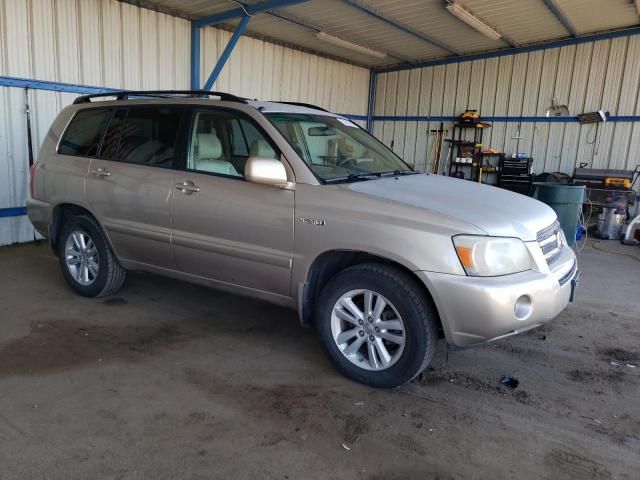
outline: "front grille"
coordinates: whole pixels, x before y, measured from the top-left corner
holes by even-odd
[[[553,224],[537,233],[537,240],[548,265],[552,265],[560,255],[562,246],[562,231],[559,222],[556,220]]]
[[[558,280],[560,285],[561,286],[565,285],[572,278],[575,273],[577,269],[577,262],[574,262],[574,263],[571,269],[564,275]]]

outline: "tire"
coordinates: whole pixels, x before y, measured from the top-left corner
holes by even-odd
[[[81,215],[68,218],[62,228],[58,241],[58,256],[63,274],[69,285],[79,294],[86,297],[98,297],[112,294],[119,290],[123,284],[126,276],[126,271],[117,260],[101,228],[91,216]],[[84,264],[88,267],[86,279],[82,274],[78,275],[78,271]],[[77,240],[83,238],[87,248],[83,251]]]
[[[435,352],[438,335],[435,308],[415,279],[400,269],[383,264],[370,263],[357,265],[344,270],[331,279],[321,292],[316,309],[316,327],[322,342],[335,367],[347,377],[370,386],[380,388],[393,388],[411,381],[429,364]],[[362,323],[353,321],[357,317],[352,313],[350,300],[363,314]],[[377,308],[379,298],[385,301],[379,304],[385,309],[376,317]],[[352,338],[344,343],[339,331]],[[388,355],[384,355],[388,364],[384,366],[381,344]],[[374,312],[367,316],[367,295],[369,295],[369,312]],[[371,361],[372,354],[370,349],[376,350]],[[345,321],[345,312],[349,320]],[[355,345],[360,340],[361,346]]]

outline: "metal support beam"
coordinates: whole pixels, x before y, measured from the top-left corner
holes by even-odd
[[[35,90],[40,90],[60,92],[86,94],[94,94],[118,91],[122,89],[117,89],[93,86],[65,83],[51,81],[31,79],[16,77],[0,76],[0,87],[4,87],[27,88]]]
[[[581,36],[574,38],[569,38],[515,48],[507,48],[488,52],[457,57],[449,57],[441,59],[422,61],[409,64],[403,64],[392,66],[373,67],[377,73],[384,73],[450,64],[478,60],[514,55],[521,53],[539,51],[555,48],[617,38],[640,35],[640,27],[632,27],[632,28],[596,34]]]
[[[247,16],[251,16],[260,13],[266,12],[270,10],[282,8],[309,1],[310,0],[267,0],[260,3],[248,5],[213,15],[194,20],[195,26],[200,27],[222,23],[230,20]]]
[[[214,84],[240,38],[242,34],[249,22],[251,17],[249,16],[244,16],[232,36],[215,66],[211,74],[205,84],[202,90],[211,90]]]
[[[574,37],[578,36],[577,32],[571,23],[568,19],[560,10],[556,4],[554,0],[543,0],[547,7],[570,34]]]
[[[366,128],[368,132],[372,134],[373,130],[373,122],[375,114],[375,108],[377,85],[377,74],[375,70],[371,68],[370,72],[369,93],[367,116]]]
[[[451,54],[457,55],[461,55],[464,53],[422,32],[416,30],[409,26],[399,22],[372,8],[364,5],[359,0],[342,0],[347,4],[373,17],[390,25],[395,28],[440,48]]]
[[[200,54],[201,32],[199,27],[195,26],[193,22],[191,22],[191,68],[190,81],[192,90],[198,90],[200,85]]]

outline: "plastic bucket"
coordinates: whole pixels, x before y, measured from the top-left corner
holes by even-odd
[[[555,211],[568,243],[571,246],[575,244],[577,227],[579,222],[579,217],[584,199],[585,195],[585,186],[580,186],[546,182],[533,182],[533,197],[548,205]]]

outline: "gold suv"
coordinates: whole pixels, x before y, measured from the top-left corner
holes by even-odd
[[[112,294],[122,286],[127,270],[142,270],[227,290],[297,309],[302,325],[315,326],[335,366],[350,378],[378,387],[393,387],[411,380],[431,361],[438,336],[444,336],[451,347],[466,347],[528,330],[554,318],[570,302],[577,276],[576,260],[550,208],[532,198],[476,183],[413,171],[403,160],[349,119],[311,105],[254,101],[215,92],[119,92],[81,97],[59,114],[45,139],[32,172],[28,213],[37,230],[48,236],[68,284],[79,294],[91,297]]]

